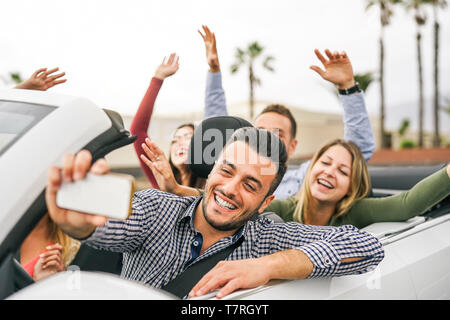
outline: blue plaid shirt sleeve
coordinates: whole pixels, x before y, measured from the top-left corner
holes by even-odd
[[[153,222],[157,217],[160,203],[155,193],[146,194],[135,193],[132,204],[132,215],[126,220],[121,220],[109,219],[104,226],[97,227],[93,234],[83,242],[94,248],[118,252],[127,252],[134,251],[143,244],[146,238],[155,224]],[[143,198],[145,198],[145,209],[143,206]]]
[[[270,254],[278,251],[290,249],[298,249],[305,253],[314,265],[313,271],[308,278],[335,276],[339,276],[364,273],[373,270],[381,261],[384,257],[384,252],[381,242],[374,236],[351,225],[346,225],[338,227],[330,227],[306,225],[292,222],[281,224],[270,224],[263,227],[264,231],[260,235],[257,246],[259,250],[265,251],[265,254]],[[347,258],[362,258],[353,262],[341,262]]]

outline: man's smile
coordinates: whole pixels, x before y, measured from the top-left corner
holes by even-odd
[[[217,205],[221,208],[228,212],[231,211],[235,210],[240,206],[227,197],[216,191],[216,192],[212,193],[214,194],[214,200]]]

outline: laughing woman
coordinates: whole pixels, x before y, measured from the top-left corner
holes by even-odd
[[[296,221],[304,224],[337,226],[348,224],[361,228],[377,222],[387,222],[404,221],[421,214],[450,194],[450,165],[449,165],[419,182],[409,191],[383,198],[366,198],[370,191],[370,179],[366,163],[360,150],[354,143],[337,139],[323,146],[313,157],[302,186],[297,195],[285,200],[275,200],[264,210],[274,212],[282,217],[284,221]]]

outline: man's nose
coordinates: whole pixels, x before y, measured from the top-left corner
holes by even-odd
[[[231,199],[237,198],[236,197],[236,195],[239,189],[239,179],[235,178],[227,180],[223,183],[221,188],[222,190],[225,194],[224,195]]]

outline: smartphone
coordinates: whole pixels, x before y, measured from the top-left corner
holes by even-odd
[[[59,207],[80,212],[104,216],[115,219],[126,220],[131,214],[131,205],[134,192],[134,177],[130,175],[113,173],[100,175],[88,173],[84,179],[71,182],[63,182],[61,187],[58,192],[56,202]]]

